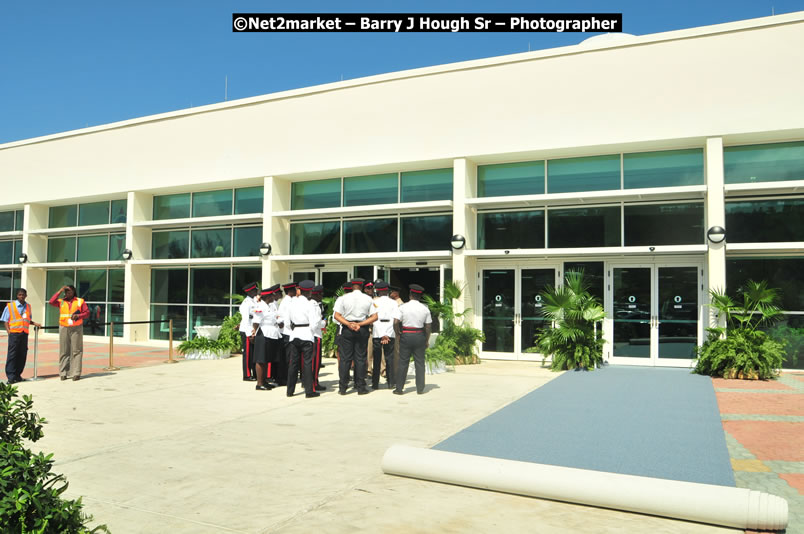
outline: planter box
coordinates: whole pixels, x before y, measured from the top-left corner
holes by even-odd
[[[229,350],[223,350],[209,352],[206,351],[202,352],[189,352],[184,355],[185,360],[205,360],[224,359],[228,358],[232,355]]]

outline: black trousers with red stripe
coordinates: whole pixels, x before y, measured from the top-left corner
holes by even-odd
[[[287,391],[287,395],[293,395],[296,387],[296,376],[301,366],[302,383],[306,393],[314,393],[313,376],[313,370],[314,346],[313,342],[299,339],[295,339],[289,343],[289,351],[290,355],[288,364]]]
[[[319,374],[322,361],[322,349],[323,347],[322,338],[318,337],[314,337],[314,347],[313,370],[313,381],[315,389],[317,390],[319,385]]]
[[[256,378],[255,361],[253,353],[254,349],[253,343],[253,339],[250,339],[244,332],[240,332],[241,340],[241,344],[243,352],[242,366],[243,368],[243,379]]]

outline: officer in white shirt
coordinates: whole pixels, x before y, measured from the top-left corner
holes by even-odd
[[[317,285],[313,287],[312,296],[312,304],[318,307],[322,319],[318,324],[313,326],[314,344],[313,373],[313,380],[314,390],[318,392],[326,390],[326,386],[319,384],[319,375],[322,362],[323,338],[323,333],[327,326],[327,319],[324,315],[325,309],[323,302],[323,285]]]
[[[314,352],[314,345],[313,326],[319,324],[321,320],[320,308],[310,300],[314,282],[306,280],[299,284],[300,295],[295,297],[290,303],[285,326],[290,326],[289,344],[290,352],[287,382],[287,396],[292,397],[295,391],[297,374],[300,364],[302,371],[302,381],[305,391],[305,398],[311,398],[321,396],[314,390],[312,365]]]
[[[283,386],[287,384],[287,378],[289,354],[289,345],[290,323],[287,319],[290,305],[297,292],[297,285],[294,281],[289,283],[282,285],[285,295],[278,306],[277,315],[277,320],[281,333],[281,349],[279,352],[278,375],[278,385]]]
[[[397,303],[388,296],[390,286],[384,281],[378,281],[375,285],[375,290],[378,295],[374,300],[374,309],[379,317],[373,325],[373,361],[372,384],[373,389],[378,389],[382,365],[382,359],[384,354],[386,373],[386,380],[389,390],[394,387],[393,373],[394,363],[394,348],[395,342],[394,321],[399,307]]]
[[[268,288],[268,298],[262,298],[266,303],[266,309],[268,310],[263,312],[263,319],[261,326],[266,343],[265,345],[267,357],[267,373],[272,386],[276,386],[279,382],[279,372],[280,352],[282,351],[281,340],[281,333],[277,321],[277,306],[276,301],[280,299],[281,291],[280,284],[276,284]]]
[[[395,322],[395,327],[399,337],[399,355],[397,365],[394,372],[395,384],[394,394],[402,395],[406,380],[411,354],[414,359],[417,394],[423,394],[425,385],[425,354],[431,332],[432,317],[429,308],[420,302],[424,288],[416,284],[410,284],[410,300],[398,308],[398,313]]]
[[[241,344],[243,353],[242,368],[244,381],[257,381],[255,363],[253,356],[254,322],[254,311],[258,302],[258,284],[254,282],[245,285],[242,289],[246,296],[239,308],[239,312],[241,315],[241,322],[239,328],[241,339]]]
[[[267,368],[269,360],[267,341],[265,334],[264,325],[271,319],[275,319],[275,317],[267,318],[271,311],[269,304],[271,297],[271,292],[269,288],[260,292],[260,300],[254,310],[253,315],[253,327],[256,333],[254,337],[253,346],[253,358],[255,362],[257,382],[255,389],[259,391],[266,391],[273,389],[273,385],[267,384]]]
[[[365,280],[361,278],[356,278],[351,281],[353,291],[345,295],[335,305],[335,319],[340,325],[339,347],[340,351],[339,368],[339,394],[345,395],[348,385],[350,369],[353,361],[355,366],[354,381],[359,396],[369,393],[366,384],[366,357],[368,338],[368,326],[376,321],[378,315],[373,312],[373,299],[361,291]]]

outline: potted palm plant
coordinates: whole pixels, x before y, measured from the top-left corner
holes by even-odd
[[[527,350],[531,352],[538,352],[544,355],[543,363],[551,357],[551,370],[556,371],[575,369],[591,370],[603,363],[603,349],[604,341],[600,331],[595,325],[606,317],[601,303],[589,292],[589,285],[585,280],[583,271],[568,271],[565,276],[565,284],[560,287],[549,286],[541,293],[543,305],[542,314],[553,323],[553,328],[547,328],[536,337],[535,346]]]
[[[465,319],[472,309],[466,309],[462,312],[456,313],[453,305],[455,301],[461,299],[463,291],[461,285],[457,282],[451,281],[445,283],[441,302],[428,295],[424,295],[423,301],[440,321],[441,331],[437,336],[432,347],[428,348],[425,355],[426,361],[442,366],[469,363],[478,363],[477,342],[485,339],[482,331],[474,328],[470,325],[466,324]]]

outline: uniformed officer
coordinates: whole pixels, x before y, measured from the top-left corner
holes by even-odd
[[[269,355],[267,349],[267,340],[262,325],[267,323],[267,316],[270,312],[268,303],[270,300],[270,290],[267,289],[260,292],[260,299],[253,312],[253,328],[255,333],[253,341],[253,359],[255,363],[257,383],[255,389],[259,391],[266,391],[274,388],[272,385],[267,384],[267,370],[269,359]]]
[[[368,339],[368,326],[377,320],[377,314],[372,311],[373,303],[372,299],[361,290],[365,280],[361,278],[356,278],[351,281],[352,291],[343,296],[335,305],[335,319],[340,325],[340,337],[339,346],[340,350],[339,371],[339,394],[345,395],[348,385],[350,369],[353,361],[355,366],[355,386],[360,396],[369,392],[366,386],[366,355]]]
[[[278,383],[281,387],[287,384],[287,377],[289,354],[289,338],[291,331],[290,326],[290,322],[287,320],[290,306],[297,293],[297,285],[294,281],[281,286],[285,294],[278,307],[277,314],[277,322],[281,332],[281,348],[279,355]]]
[[[394,384],[393,376],[395,335],[394,328],[394,322],[398,309],[397,303],[388,296],[389,287],[386,281],[378,281],[375,285],[375,292],[379,295],[374,300],[374,309],[379,317],[372,327],[373,359],[372,386],[374,390],[378,389],[382,368],[382,360],[384,354],[386,377],[386,381],[389,389],[393,388]]]
[[[270,385],[274,386],[278,385],[279,371],[282,347],[281,342],[281,332],[277,322],[277,303],[281,293],[280,284],[276,284],[268,288],[268,297],[266,301],[268,311],[263,313],[263,322],[261,326],[265,337],[268,365],[267,373],[268,374]]]
[[[366,380],[373,375],[373,351],[372,334],[374,325],[369,325],[368,329],[367,350],[367,369]],[[363,292],[374,300],[375,297],[374,284],[370,281],[364,283]]]
[[[316,392],[314,387],[312,366],[314,351],[313,327],[320,324],[321,318],[319,306],[310,300],[314,282],[306,280],[298,284],[301,294],[292,299],[286,319],[286,327],[288,322],[291,330],[289,347],[290,353],[287,383],[287,396],[292,397],[295,391],[297,374],[300,365],[302,372],[302,380],[306,398],[319,397],[320,393]]]
[[[315,391],[322,391],[326,390],[326,386],[321,385],[318,378],[322,364],[323,333],[327,325],[327,319],[324,315],[325,309],[323,302],[323,285],[315,285],[312,291],[312,304],[318,307],[321,320],[318,325],[313,327],[314,345],[313,374],[313,382]]]
[[[257,381],[255,363],[253,355],[254,317],[254,311],[257,306],[258,300],[258,284],[254,282],[244,285],[242,289],[246,296],[238,308],[241,315],[241,322],[239,328],[243,353],[242,368],[244,381]]]
[[[414,359],[417,394],[423,394],[425,385],[425,353],[431,332],[432,317],[429,308],[420,302],[424,288],[416,284],[409,285],[410,293],[410,300],[398,308],[398,315],[395,321],[395,327],[399,336],[399,354],[397,364],[394,372],[395,386],[394,394],[402,395],[406,380],[411,354]]]

